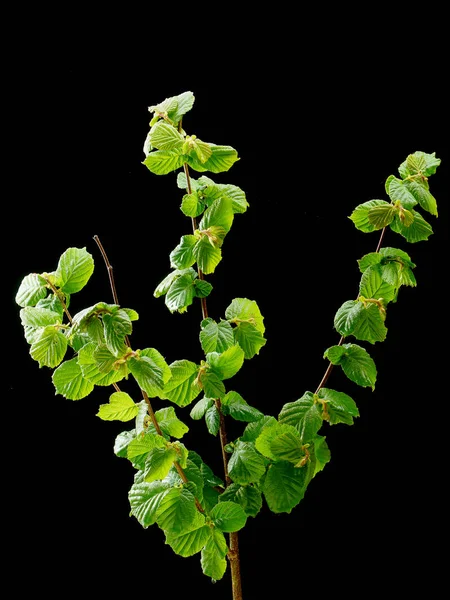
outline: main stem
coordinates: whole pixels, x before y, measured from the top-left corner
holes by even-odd
[[[238,532],[233,532],[229,534],[229,547],[228,558],[230,566],[233,600],[243,600],[240,566],[239,543]],[[226,488],[232,483],[228,471],[228,456],[225,450],[227,443],[227,436],[225,424],[225,419],[221,407],[220,399],[216,399],[215,404],[219,414],[220,420],[219,432],[222,454]],[[187,182],[188,193],[191,195],[192,191],[188,166],[185,162],[184,171]],[[208,312],[206,298],[202,297],[201,302],[202,316],[204,320],[208,317]],[[192,219],[192,228],[194,232],[197,228],[197,223],[194,216]],[[204,280],[204,275],[200,268],[198,268],[198,278]]]

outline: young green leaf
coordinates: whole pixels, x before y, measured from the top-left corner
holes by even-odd
[[[381,308],[375,303],[368,302],[361,300],[355,301],[351,300],[345,302],[338,310],[335,315],[334,325],[338,333],[346,337],[352,335],[357,339],[372,343],[384,341],[387,334],[387,329],[384,324],[385,315],[381,306]]]
[[[243,486],[232,482],[220,496],[220,502],[229,500],[238,504],[242,507],[247,516],[255,517],[260,511],[262,507],[262,495],[261,491],[252,485],[247,485]]]
[[[207,354],[211,352],[216,352],[221,353],[235,344],[233,329],[227,321],[220,320],[219,324],[211,318],[203,320],[201,324],[202,329],[200,333],[200,341],[203,351]]]
[[[336,345],[327,349],[324,354],[324,358],[328,358],[333,365],[340,365],[348,378],[357,384],[364,387],[371,387],[374,391],[377,374],[377,370],[373,360],[365,349],[355,344],[344,344],[340,346]]]
[[[37,301],[44,299],[47,295],[48,291],[47,287],[47,283],[44,278],[40,275],[33,273],[26,276],[21,282],[15,297],[15,301],[20,307],[34,306],[39,302]]]
[[[223,532],[235,532],[240,530],[245,526],[247,519],[246,513],[240,505],[231,501],[221,501],[211,511],[210,516],[216,527]]]
[[[163,393],[159,395],[160,398],[169,400],[181,407],[189,405],[201,392],[201,388],[197,380],[199,368],[196,364],[190,361],[184,359],[175,361],[169,365],[172,377],[165,385]]]
[[[175,127],[163,121],[158,121],[151,129],[149,133],[149,141],[152,146],[160,150],[174,151],[178,153],[182,151],[184,141],[184,137],[179,133]]]
[[[226,556],[228,549],[224,534],[218,528],[213,528],[211,531],[211,536],[201,551],[201,566],[203,574],[211,578],[215,582],[221,580],[225,573],[227,566]]]
[[[149,452],[145,462],[144,471],[144,481],[149,482],[157,480],[161,480],[165,478],[173,464],[173,462],[177,460],[177,453],[175,449],[170,447],[163,448],[155,448]]]
[[[81,369],[78,363],[77,357],[64,362],[57,367],[53,373],[52,380],[57,393],[70,400],[79,400],[89,395],[94,390],[94,384],[83,376]]]
[[[177,418],[174,407],[166,407],[155,412],[156,419],[161,429],[166,435],[180,439],[189,431],[189,427]]]
[[[155,481],[151,483],[143,482],[133,484],[128,494],[128,497],[131,508],[131,513],[138,521],[143,528],[147,528],[156,522],[156,518],[159,505],[171,489],[170,483],[162,481]]]
[[[211,435],[216,436],[218,433],[220,426],[220,415],[218,410],[214,403],[205,411],[205,420],[208,430]]]
[[[204,417],[207,410],[214,404],[214,400],[210,398],[204,397],[198,401],[191,410],[190,417],[195,420],[199,420]]]
[[[205,517],[197,511],[193,522],[190,526],[190,530],[180,534],[176,534],[172,532],[165,532],[166,536],[166,542],[172,549],[175,553],[181,556],[186,557],[192,556],[201,551],[212,535],[212,531],[209,525],[205,525]]]
[[[266,471],[266,461],[256,450],[253,443],[238,440],[234,447],[233,452],[229,460],[228,466],[230,478],[237,484],[245,485],[259,481]]]
[[[160,528],[173,534],[178,534],[190,530],[190,526],[194,521],[196,516],[197,510],[195,503],[195,497],[187,484],[180,487],[175,487],[165,494],[159,503],[156,516],[157,518],[157,523]]]
[[[152,348],[148,348],[140,351],[137,355],[128,359],[128,368],[138,383],[140,388],[144,390],[151,397],[160,397],[165,385],[169,380],[171,376],[171,371],[165,360],[157,350]]]
[[[30,350],[30,354],[34,360],[38,362],[40,367],[46,366],[51,368],[55,367],[61,363],[65,356],[68,344],[66,337],[54,324],[37,330],[33,336],[33,341]]]
[[[55,276],[59,282],[59,286],[64,293],[71,294],[78,292],[84,287],[90,278],[94,270],[94,261],[92,255],[87,252],[85,248],[68,248],[61,256],[59,260]]]
[[[315,395],[311,392],[305,392],[305,394],[298,400],[284,404],[278,416],[279,423],[293,426],[299,433],[303,443],[307,442],[315,438],[323,423],[323,417],[321,407],[316,401]]]
[[[354,418],[359,416],[358,408],[352,398],[343,392],[339,392],[326,388],[321,388],[317,395],[323,407],[323,416],[331,425],[339,423],[343,423],[352,426]]]
[[[234,391],[230,391],[223,397],[221,405],[223,414],[228,415],[239,421],[249,422],[253,422],[258,420],[264,416],[262,412],[251,406],[245,401],[241,395]]]
[[[263,335],[265,331],[264,319],[256,302],[245,298],[235,298],[225,311],[225,318],[232,324],[238,325],[243,322],[247,322],[253,324]]]
[[[96,416],[100,417],[103,420],[109,421],[116,420],[126,422],[136,417],[139,411],[139,407],[127,393],[123,392],[115,392],[110,396],[109,403],[100,405],[99,410]]]
[[[220,380],[225,380],[234,376],[241,368],[245,360],[244,352],[238,344],[235,344],[221,353],[215,352],[208,353],[206,356],[206,361],[212,370]]]
[[[413,222],[408,226],[403,224],[399,217],[396,217],[390,226],[393,231],[401,235],[410,243],[414,243],[426,240],[433,234],[432,226],[423,218],[421,214],[413,210],[412,209]]]
[[[370,211],[375,207],[379,206],[383,206],[390,205],[384,200],[378,199],[374,199],[359,205],[354,209],[349,217],[354,224],[357,229],[365,233],[369,233],[375,231],[376,227],[370,220],[369,215]]]
[[[155,150],[157,151],[150,152],[143,162],[143,164],[153,173],[157,175],[165,175],[178,169],[183,166],[185,159],[183,155],[173,151]]]
[[[265,478],[262,490],[269,509],[275,513],[290,513],[295,506],[302,500],[305,494],[307,486],[311,478],[311,469],[305,466],[298,468],[291,463],[287,462],[278,462],[269,466],[267,474]]]

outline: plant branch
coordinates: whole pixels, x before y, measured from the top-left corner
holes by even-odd
[[[330,361],[329,364],[320,383],[319,384],[314,394],[318,394],[321,388],[323,388],[327,381],[330,376],[334,366]],[[385,234],[386,228],[384,227],[381,232],[379,240],[376,249],[377,254],[380,251],[381,245]],[[342,335],[337,345],[340,346],[342,345],[346,337]]]

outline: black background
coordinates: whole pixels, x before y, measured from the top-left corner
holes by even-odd
[[[73,313],[98,301],[112,301],[106,270],[92,236],[98,235],[111,261],[120,303],[140,313],[131,339],[134,348],[156,347],[170,362],[183,358],[198,362],[203,358],[198,339],[201,306],[193,305],[185,315],[171,314],[152,291],[169,270],[169,253],[191,226],[179,209],[181,198],[175,175],[155,176],[144,167],[142,147],[149,128],[148,106],[188,90],[197,98],[183,122],[185,130],[208,142],[233,146],[241,159],[227,172],[211,178],[243,188],[251,207],[237,216],[223,246],[223,260],[209,280],[214,288],[208,300],[209,314],[218,321],[234,297],[255,299],[265,319],[267,344],[227,385],[265,413],[276,416],[283,405],[317,388],[326,368],[323,351],[339,341],[332,320],[341,303],[356,296],[360,276],[356,260],[377,247],[378,235],[358,232],[347,217],[359,203],[385,197],[384,180],[414,151],[434,152],[443,162],[429,183],[438,204],[439,218],[424,215],[435,231],[428,241],[411,244],[389,231],[384,243],[407,251],[416,266],[417,288],[402,288],[398,302],[387,309],[387,341],[367,348],[378,368],[375,392],[355,386],[335,368],[327,386],[350,394],[361,411],[353,426],[337,425],[325,429],[332,460],[310,485],[304,500],[288,515],[274,515],[265,507],[239,534],[244,598],[251,600],[275,585],[281,598],[306,591],[321,596],[332,590],[354,596],[376,589],[413,590],[422,585],[432,588],[441,569],[440,554],[432,545],[447,523],[442,511],[446,462],[445,339],[448,334],[448,304],[442,284],[447,279],[449,174],[448,98],[443,67],[429,58],[431,49],[400,47],[380,58],[381,24],[376,40],[364,35],[319,37],[308,45],[292,32],[278,44],[260,31],[256,46],[245,39],[248,30],[233,31],[232,43],[221,45],[219,33],[211,39],[183,34],[184,43],[155,42],[151,22],[148,44],[133,46],[133,24],[112,30],[80,28],[67,39],[64,27],[29,39],[24,31],[4,65],[6,146],[2,250],[6,270],[3,291],[8,339],[3,343],[6,390],[5,526],[12,526],[6,542],[12,567],[24,569],[16,582],[23,590],[58,595],[62,589],[110,596],[163,590],[169,599],[185,592],[200,599],[231,600],[230,574],[214,585],[201,572],[199,555],[187,559],[174,555],[157,526],[144,530],[129,513],[128,494],[135,470],[113,454],[114,437],[129,426],[97,418],[98,405],[108,401],[110,390],[99,389],[76,403],[55,395],[50,372],[30,359],[14,297],[22,278],[30,272],[52,271],[67,247],[85,247],[94,257],[96,267],[90,284],[72,300]],[[220,442],[207,433],[203,423],[189,420],[188,409],[176,412],[191,428],[182,441],[221,473]],[[230,440],[241,433],[240,424],[228,423]],[[167,404],[155,399],[154,410]]]

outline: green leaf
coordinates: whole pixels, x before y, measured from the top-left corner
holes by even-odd
[[[384,341],[387,334],[387,329],[384,324],[384,318],[380,311],[379,307],[373,303],[369,303],[365,306],[363,302],[350,300],[344,303],[337,312],[335,316],[334,323],[336,330],[342,335],[346,337],[351,335],[360,340],[367,341],[373,344],[378,341]]]
[[[211,535],[201,552],[201,565],[203,574],[211,578],[215,582],[221,580],[226,571],[227,565],[226,555],[228,550],[224,534],[218,529],[211,529]]]
[[[84,287],[92,275],[94,268],[94,262],[91,254],[87,252],[85,248],[69,248],[60,257],[55,275],[60,282],[60,288],[64,293],[71,294],[78,292]]]
[[[263,430],[255,443],[255,447],[261,454],[274,461],[285,460],[297,464],[305,455],[303,448],[303,442],[298,430],[296,427],[280,422],[272,427],[268,427]]]
[[[39,338],[42,332],[42,328],[53,325],[57,325],[62,323],[62,319],[60,314],[49,309],[38,307],[27,306],[21,309],[19,313],[22,325],[24,328],[25,337],[28,343],[31,344]]]
[[[147,482],[151,482],[157,480],[161,480],[165,478],[173,464],[173,462],[177,460],[178,456],[176,450],[173,448],[169,447],[167,448],[153,448],[148,455],[145,462],[144,473],[144,480]]]
[[[216,398],[223,398],[225,391],[225,387],[223,383],[217,374],[211,371],[208,371],[202,374],[201,383],[203,387],[204,392],[207,397]]]
[[[246,513],[240,505],[231,501],[221,501],[211,511],[210,516],[217,528],[226,533],[236,532],[240,530],[245,526],[247,519]]]
[[[193,251],[198,267],[202,270],[205,275],[212,274],[222,258],[222,253],[220,248],[211,245],[207,236],[206,235],[200,238],[194,247]]]
[[[205,355],[211,352],[215,352],[222,353],[228,348],[234,345],[234,338],[233,329],[227,321],[222,320],[218,323],[209,318],[202,321],[201,325],[202,329],[200,333],[200,342]]]
[[[167,444],[164,438],[156,433],[149,431],[147,431],[139,435],[130,441],[127,447],[127,457],[132,463],[135,468],[140,469],[145,469],[146,461],[150,454],[155,448],[164,450],[165,451]]]
[[[377,299],[382,298],[387,302],[389,302],[395,298],[396,292],[396,288],[384,280],[382,276],[382,270],[380,265],[373,265],[365,270],[361,278],[359,289],[359,293],[367,298],[373,298]]]
[[[116,436],[114,446],[114,452],[118,457],[127,458],[128,448],[129,444],[136,438],[136,433],[135,429],[130,431],[125,431]]]
[[[170,254],[170,263],[172,267],[181,270],[191,267],[195,262],[195,257],[193,253],[194,246],[197,242],[197,238],[193,235],[183,235],[180,240],[180,242]]]
[[[233,483],[226,488],[226,489],[220,496],[220,502],[229,500],[238,504],[242,507],[247,516],[255,517],[260,511],[262,507],[262,493],[255,487],[251,485],[242,486],[241,484]]]
[[[368,213],[368,217],[369,223],[374,226],[374,230],[378,230],[383,228],[389,225],[393,220],[398,212],[396,208],[391,204],[385,203],[387,204],[379,204],[369,209]]]
[[[159,410],[155,412],[155,416],[161,429],[166,435],[180,439],[189,431],[189,427],[177,418],[174,407],[168,407]]]
[[[253,324],[263,335],[265,331],[264,319],[256,302],[245,298],[235,298],[225,311],[225,317],[230,323],[238,325],[243,322],[247,322]]]
[[[433,234],[432,226],[423,218],[421,214],[413,210],[411,210],[414,219],[411,225],[405,226],[398,217],[391,223],[390,228],[395,232],[401,235],[410,243],[415,243],[421,241],[427,240],[430,235]]]
[[[314,443],[315,460],[316,459],[314,471],[314,476],[319,472],[323,470],[327,463],[330,462],[331,454],[328,446],[326,442],[326,437],[317,435],[315,438]]]
[[[128,497],[131,508],[131,513],[138,521],[142,527],[147,528],[156,522],[156,517],[158,508],[163,499],[170,491],[170,484],[162,481],[156,481],[151,483],[142,482],[133,484],[128,494]]]
[[[193,279],[198,275],[193,268],[189,268],[181,270],[176,269],[167,275],[160,283],[155,290],[153,294],[155,298],[161,297],[166,294],[175,280],[183,275],[190,273]]]
[[[327,349],[324,354],[324,358],[328,358],[333,365],[340,365],[346,375],[350,380],[363,387],[370,387],[374,391],[377,374],[376,366],[373,360],[365,349],[355,344],[344,344],[340,346],[336,345]]]
[[[93,384],[103,386],[108,386],[125,378],[128,376],[128,368],[127,363],[117,364],[116,357],[107,349],[105,345],[99,346],[94,342],[90,342],[82,347],[78,353],[78,362],[84,378],[89,379]]]
[[[233,164],[239,160],[238,155],[236,150],[229,146],[221,146],[213,144],[209,144],[211,151],[211,155],[206,162],[202,162],[195,156],[187,156],[187,164],[193,169],[200,172],[209,171],[213,173],[221,173],[229,170]]]
[[[140,388],[144,390],[151,397],[161,397],[165,385],[169,380],[171,376],[171,371],[165,360],[159,352],[151,347],[140,351],[138,356],[132,357],[128,360],[128,366],[131,373],[138,383]]]
[[[222,411],[224,415],[229,415],[238,421],[251,422],[256,421],[263,417],[263,413],[248,404],[241,395],[233,391],[231,391],[226,394],[222,400]]]
[[[171,532],[166,532],[166,542],[172,549],[175,553],[181,556],[186,557],[192,556],[201,551],[211,536],[211,530],[209,525],[205,525],[205,520],[204,516],[197,512],[194,522],[190,526],[190,531],[187,531],[180,534],[176,534]]]
[[[234,329],[234,337],[236,342],[240,345],[244,352],[246,359],[250,359],[259,353],[260,349],[265,345],[267,341],[263,336],[260,330],[254,324],[247,322],[238,322],[236,327]]]
[[[94,384],[89,380],[83,377],[82,372],[76,357],[67,361],[66,361],[57,367],[53,373],[52,378],[53,383],[56,389],[56,393],[61,395],[66,398],[72,400],[78,400],[83,398],[90,394],[94,388]]]
[[[422,176],[423,175],[427,177],[431,175],[435,174],[437,167],[441,164],[441,159],[435,157],[435,153],[429,154],[419,151],[417,151],[412,154],[408,155],[407,159],[399,166],[399,173],[404,180],[408,177]]]
[[[132,323],[126,311],[122,309],[116,309],[110,314],[104,314],[102,318],[104,329],[105,340],[108,348],[114,355],[118,357],[123,355],[126,349],[125,339],[127,335],[132,334]]]
[[[321,407],[316,403],[315,396],[312,392],[305,392],[305,394],[298,400],[284,404],[278,416],[279,423],[293,426],[299,433],[301,438],[304,443],[314,438],[321,427],[323,422]]]
[[[170,312],[184,312],[187,307],[191,305],[195,296],[195,292],[194,281],[197,276],[197,274],[189,272],[179,277],[172,282],[168,291],[167,291],[165,303]]]
[[[355,208],[349,217],[354,224],[357,229],[365,233],[373,232],[376,228],[374,224],[370,222],[369,215],[370,212],[373,208],[381,206],[389,206],[391,205],[384,200],[378,199],[374,199],[359,205]]]
[[[155,150],[157,151],[150,152],[143,163],[152,173],[159,175],[164,175],[174,171],[183,166],[185,159],[183,155],[175,151],[171,151]]]
[[[220,426],[220,415],[214,403],[206,410],[205,415],[205,420],[208,430],[211,435],[216,436],[219,430]]]
[[[230,230],[233,222],[234,216],[231,199],[225,197],[221,197],[216,200],[206,209],[198,227],[199,230],[207,230],[213,227],[223,228],[226,233]]]
[[[198,278],[193,281],[193,284],[195,297],[202,298],[209,296],[213,288],[211,284],[203,279],[198,279]]]
[[[167,116],[174,126],[177,126],[182,117],[192,108],[195,98],[192,92],[188,91],[179,95],[167,98],[162,102],[156,105],[151,106],[148,108],[149,112],[153,113],[157,116]]]
[[[220,380],[225,380],[231,378],[240,370],[244,362],[245,357],[244,352],[238,344],[236,344],[226,349],[223,353],[211,352],[206,355],[206,360],[213,372],[217,375]]]
[[[240,438],[241,441],[246,442],[255,442],[263,430],[264,428],[274,426],[278,421],[272,416],[265,415],[257,421],[250,423],[246,426],[242,436]]]
[[[181,152],[185,138],[179,133],[175,127],[163,121],[159,121],[150,129],[149,136],[149,140],[151,145],[159,150],[161,150]]]
[[[157,523],[161,529],[172,532],[170,534],[178,534],[190,530],[190,526],[194,521],[196,516],[197,510],[195,502],[195,498],[188,486],[184,486],[173,488],[164,496],[159,504],[157,511]]]
[[[20,307],[35,306],[39,300],[44,299],[47,295],[48,292],[47,287],[47,283],[44,278],[40,275],[34,273],[28,275],[21,281],[15,297],[15,301]]]
[[[228,184],[218,184],[206,176],[202,176],[198,179],[198,183],[201,188],[200,192],[204,201],[209,206],[216,200],[220,198],[227,198],[231,200],[233,213],[245,213],[249,205],[246,198],[245,192],[240,188],[234,185]]]
[[[108,421],[117,420],[125,422],[130,420],[136,417],[139,411],[139,407],[127,393],[123,392],[115,392],[110,396],[109,403],[100,405],[99,410],[96,416],[100,417],[103,420]]]
[[[331,424],[344,423],[349,425],[353,425],[353,418],[359,416],[359,411],[353,399],[344,393],[325,388],[320,388],[318,395],[319,398],[324,401],[324,409],[323,411],[324,417]]]
[[[197,192],[193,192],[183,196],[180,208],[184,215],[190,217],[194,218],[198,216],[203,212],[205,208],[205,204],[201,201]]]
[[[163,394],[158,397],[169,400],[181,407],[187,406],[199,395],[201,388],[197,380],[199,368],[196,364],[190,361],[184,359],[175,361],[169,366],[172,376],[170,380],[165,385]]]
[[[292,464],[288,462],[279,462],[270,465],[262,489],[265,499],[270,510],[275,513],[290,513],[295,506],[303,499],[307,486],[310,480],[310,470],[305,466],[297,468]]]
[[[204,417],[207,410],[214,404],[214,400],[210,398],[204,397],[198,401],[191,410],[190,417],[195,420],[199,420]]]
[[[253,444],[249,442],[244,442],[238,439],[228,463],[229,474],[232,480],[236,483],[243,485],[259,481],[264,474],[266,469],[266,462],[262,456],[257,452]]]
[[[30,353],[33,359],[37,361],[40,367],[46,366],[52,368],[60,364],[66,353],[68,344],[66,336],[55,326],[51,325],[37,330],[33,338],[33,343],[31,344]]]

